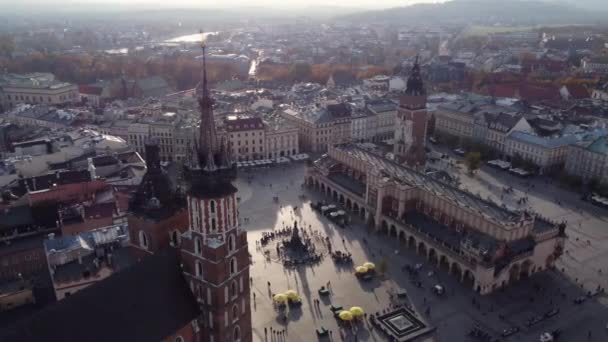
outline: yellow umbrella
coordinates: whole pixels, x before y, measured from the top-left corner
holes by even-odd
[[[350,321],[354,318],[352,313],[348,311],[341,311],[339,314],[339,318],[345,321]]]
[[[274,294],[273,300],[277,303],[281,304],[286,302],[288,298],[285,294],[280,293],[275,295]]]
[[[353,316],[359,318],[357,317],[361,317],[364,315],[364,311],[361,307],[355,306],[353,307],[351,307],[349,311]]]
[[[370,270],[374,270],[375,268],[375,264],[370,262],[367,262],[363,264],[363,266]]]
[[[369,269],[363,266],[359,266],[355,268],[356,273],[363,274],[361,273],[366,273],[368,270]]]
[[[284,295],[286,295],[288,299],[294,300],[294,299],[299,297],[298,293],[296,291],[292,290],[289,290],[285,292]]]

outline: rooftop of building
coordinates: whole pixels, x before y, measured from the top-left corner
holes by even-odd
[[[262,119],[258,117],[246,116],[235,116],[227,116],[224,121],[224,128],[229,132],[236,132],[254,130],[264,130],[264,123]]]
[[[39,176],[19,179],[18,188],[16,189],[20,195],[28,192],[46,190],[51,188],[56,185],[79,183],[91,181],[91,176],[89,170],[72,170],[68,171],[60,171]]]
[[[73,85],[71,83],[63,82],[56,80],[54,75],[50,73],[30,73],[28,74],[0,74],[0,86],[11,87],[27,88],[50,89],[57,89]]]
[[[326,105],[317,104],[312,106],[297,108],[288,107],[286,106],[282,109],[285,114],[299,118],[307,122],[318,125],[332,122],[350,117],[351,113],[350,107],[345,103],[330,103]]]
[[[457,205],[478,213],[499,223],[508,225],[518,223],[525,215],[521,213],[511,211],[492,202],[431,177],[399,164],[373,152],[361,148],[353,144],[342,144],[335,147],[338,150],[346,153],[358,159],[366,162],[374,168],[384,173],[399,182],[404,182],[413,186],[419,187],[435,194],[445,197]],[[322,158],[330,158],[326,156]]]
[[[605,129],[582,130],[577,126],[574,131],[562,130],[563,134],[558,136],[544,137],[532,133],[519,131],[514,131],[509,134],[509,137],[514,140],[529,144],[540,146],[544,148],[557,148],[574,144],[589,142],[593,141],[599,137],[607,135],[608,131]]]
[[[503,132],[507,132],[513,128],[524,116],[519,115],[515,115],[512,113],[502,113],[504,112],[497,113],[485,112],[483,113],[486,126],[491,129]]]
[[[128,225],[114,225],[80,233],[76,235],[47,238],[44,242],[48,265],[53,269],[52,276],[56,283],[69,282],[74,282],[91,277],[96,277],[99,272],[106,270],[113,272],[123,269],[135,263],[131,251],[127,248],[129,243]]]
[[[608,135],[604,135],[591,142],[587,147],[588,150],[595,153],[606,155],[608,155]]]
[[[160,341],[167,338],[199,316],[200,310],[182,273],[177,251],[171,249],[153,255],[134,265],[43,309],[35,314],[5,328],[0,334],[0,340],[29,342],[40,341],[60,341],[69,342],[84,341],[95,342],[118,341]]]
[[[397,110],[397,105],[398,104],[393,101],[386,99],[375,99],[367,102],[366,105],[367,109],[371,111],[372,113],[377,114],[395,111]]]
[[[81,112],[70,109],[60,109],[55,107],[44,105],[40,105],[20,104],[13,109],[11,113],[17,117],[29,118],[39,120],[62,124],[67,126],[72,124],[76,120],[80,113]]]

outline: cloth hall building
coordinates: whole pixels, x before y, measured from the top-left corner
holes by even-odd
[[[353,213],[362,217],[377,230],[396,239],[427,258],[431,264],[453,275],[479,293],[487,294],[530,275],[553,267],[556,259],[563,253],[566,223],[552,222],[533,213],[522,211],[514,211],[431,177],[413,169],[423,158],[423,135],[417,136],[414,129],[407,132],[414,137],[403,137],[403,141],[413,143],[397,151],[395,160],[390,160],[377,153],[354,144],[338,144],[329,147],[328,151],[308,168],[305,182],[308,186],[321,192]],[[402,119],[412,121],[422,129],[426,124],[415,122],[426,113],[420,102],[427,100],[418,76],[415,82],[408,82],[408,87],[414,86],[416,91],[406,90],[400,104],[405,114]]]

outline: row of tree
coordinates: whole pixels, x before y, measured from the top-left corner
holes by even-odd
[[[195,60],[190,56],[176,56],[146,59],[135,56],[100,55],[76,54],[33,53],[27,56],[18,59],[0,58],[0,68],[14,73],[43,72],[49,72],[54,74],[58,79],[79,84],[86,84],[95,82],[99,80],[109,80],[124,76],[131,79],[144,78],[150,76],[162,76],[179,90],[189,89],[195,86],[200,79],[201,71],[200,61]],[[236,78],[245,79],[247,75],[246,70],[242,70],[238,65],[228,62],[208,62],[208,77],[211,83]]]
[[[384,67],[376,66],[368,66],[362,67],[343,64],[315,64],[301,63],[289,64],[263,63],[257,67],[257,78],[261,80],[269,80],[291,82],[314,82],[323,84],[326,83],[330,76],[338,71],[344,71],[349,72],[359,79],[364,79],[373,77],[377,75],[391,75],[393,70]]]

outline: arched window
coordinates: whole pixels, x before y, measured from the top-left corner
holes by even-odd
[[[184,342],[184,340],[181,336],[177,336],[174,341],[175,342]]]
[[[171,244],[174,248],[175,247],[179,246],[179,232],[176,230],[174,230],[171,234],[170,239],[171,237]]]
[[[203,274],[203,269],[202,264],[199,260],[195,261],[195,273],[197,278],[201,278],[202,280]]]
[[[236,257],[232,257],[230,261],[230,274],[232,275],[236,273],[237,271],[237,262]]]
[[[230,234],[228,240],[228,248],[229,252],[233,252],[235,249],[235,238],[233,234]]]
[[[200,255],[202,254],[202,242],[200,238],[198,237],[196,237],[194,241],[195,243],[195,254]]]
[[[211,200],[210,203],[210,213],[215,213],[216,209],[216,202],[213,200]]]
[[[235,325],[233,333],[233,338],[234,342],[236,342],[240,341],[240,329],[237,325],[236,327]]]
[[[237,282],[235,281],[233,281],[230,286],[230,298],[236,297],[238,289],[237,286]]]
[[[232,309],[232,320],[235,321],[237,320],[239,316],[239,312],[238,305],[235,304]]]
[[[140,247],[144,249],[148,249],[148,238],[145,232],[144,231],[140,231],[139,234],[139,241]]]

